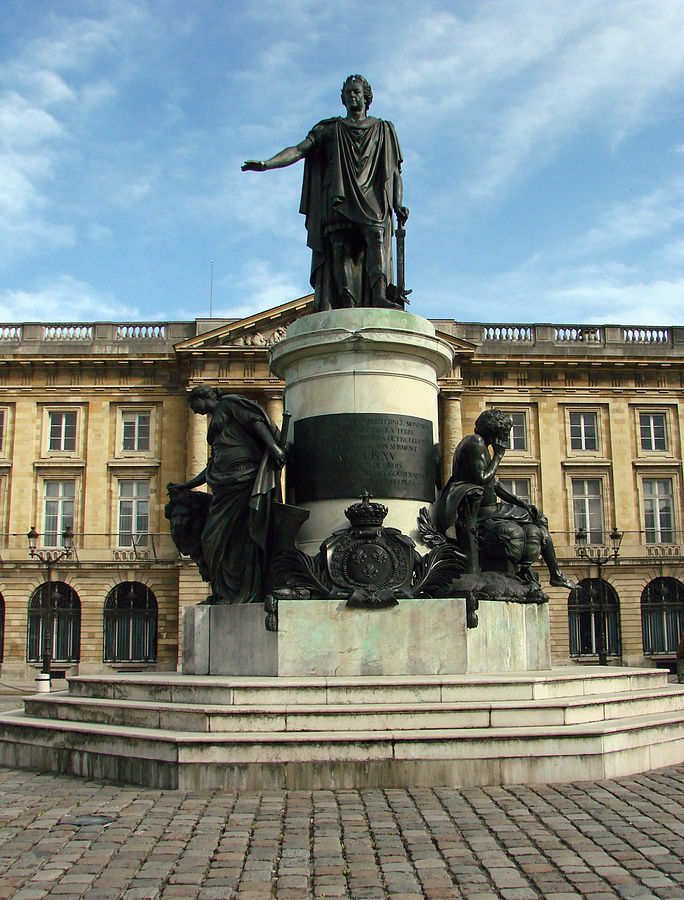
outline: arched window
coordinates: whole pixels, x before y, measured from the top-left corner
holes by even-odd
[[[28,625],[27,658],[29,662],[40,662],[45,651],[45,639],[50,633],[52,648],[52,661],[59,663],[77,663],[80,656],[81,604],[77,592],[65,582],[53,581],[41,584],[34,592],[29,602],[28,617]],[[49,619],[51,622],[51,630],[47,631]]]
[[[2,662],[4,658],[4,638],[5,616],[5,602],[1,593],[0,595],[0,662]]]
[[[599,650],[599,632],[601,597],[603,601],[603,613],[605,622],[606,648],[606,656],[620,656],[619,597],[613,586],[603,579],[589,578],[579,582],[578,587],[571,591],[568,601],[569,635],[570,655],[574,657],[591,656],[597,655]]]
[[[647,584],[641,595],[641,612],[643,647],[644,653],[675,653],[684,630],[684,585],[673,577],[657,577]]]
[[[115,586],[106,598],[104,608],[104,662],[155,662],[157,653],[157,603],[154,593],[141,582],[124,582]]]

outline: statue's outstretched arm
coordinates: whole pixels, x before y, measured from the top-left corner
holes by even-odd
[[[308,137],[298,145],[286,148],[269,159],[265,161],[247,160],[242,167],[242,171],[264,171],[276,168],[286,167],[291,165],[302,159],[313,145],[312,141]]]

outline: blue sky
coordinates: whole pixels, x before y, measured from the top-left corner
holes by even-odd
[[[262,159],[302,139],[318,120],[343,112],[338,93],[346,74],[359,71],[370,80],[375,98],[370,113],[394,121],[402,147],[405,202],[412,211],[407,227],[407,278],[414,313],[457,321],[658,324],[684,322],[684,0],[439,0],[378,2],[309,0],[167,0],[4,0],[0,8],[0,322],[192,319],[209,315],[210,259],[214,259],[213,314],[218,317],[245,315],[308,293],[309,256],[299,204],[302,164],[266,173],[241,173],[244,158]]]

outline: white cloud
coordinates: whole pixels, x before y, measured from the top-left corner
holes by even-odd
[[[31,105],[29,101],[14,91],[9,91],[0,96],[0,132],[2,136],[3,143],[16,149],[30,147],[59,136],[63,133],[63,126],[47,111]]]
[[[37,321],[56,322],[70,322],[104,320],[138,320],[140,316],[137,308],[118,303],[111,294],[101,292],[90,284],[75,279],[67,275],[59,275],[51,282],[32,291],[24,290],[5,290],[0,292],[0,321],[7,322]]]
[[[250,259],[244,263],[238,276],[219,281],[214,296],[214,315],[219,318],[240,317],[271,308],[305,294],[307,290],[305,279],[297,283],[281,270],[274,271],[269,264],[257,259]],[[230,299],[223,299],[226,293],[230,293]]]
[[[66,195],[60,177],[64,171],[72,182],[79,166],[83,178],[89,165],[99,157],[98,136],[92,127],[93,116],[116,96],[115,82],[102,74],[118,53],[113,79],[121,79],[130,59],[122,45],[136,42],[143,25],[149,26],[149,18],[142,5],[115,0],[103,4],[98,18],[74,15],[70,19],[53,13],[31,23],[31,34],[14,45],[14,55],[0,63],[0,122],[0,242],[3,264],[15,259],[29,258],[39,248],[43,255],[79,238],[84,203],[90,205],[86,217],[93,218],[93,209],[102,210],[104,195],[90,196],[86,190],[79,191],[80,211],[74,201],[76,195]],[[132,202],[148,193],[144,178],[130,179],[127,196]]]
[[[580,317],[574,316],[571,321],[591,324],[609,322],[627,325],[671,325],[681,322],[681,312],[684,295],[684,277],[674,280],[657,280],[646,283],[619,284],[608,281],[585,282],[553,293],[550,299],[562,309],[577,311]]]
[[[615,204],[602,213],[597,224],[568,248],[569,253],[586,253],[609,247],[623,246],[641,240],[647,239],[667,233],[674,227],[684,221],[684,179],[676,178],[668,184],[648,193],[625,202]]]
[[[469,159],[453,159],[450,194],[464,181],[473,201],[499,198],[510,186],[554,157],[567,142],[587,133],[598,134],[609,150],[651,121],[656,101],[678,89],[684,72],[684,0],[578,0],[572,3],[549,3],[545,0],[486,0],[475,5],[459,4],[460,12],[445,10],[436,1],[402,21],[397,11],[398,45],[406,48],[406,54],[395,55],[394,43],[384,51],[377,88],[392,115],[414,134],[414,141],[430,157],[439,159],[452,142]]]
[[[684,72],[684,4],[679,0],[669,2],[628,2],[605,4],[584,4],[582,28],[566,34],[564,43],[547,57],[537,72],[530,72],[529,82],[513,92],[506,107],[494,121],[491,135],[492,153],[473,189],[476,194],[492,194],[531,166],[543,161],[571,136],[587,130],[606,131],[613,146],[648,120],[649,105],[658,94],[678,82]]]

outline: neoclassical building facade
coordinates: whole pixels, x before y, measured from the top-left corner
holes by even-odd
[[[206,596],[206,588],[191,561],[180,558],[169,536],[164,512],[167,482],[189,479],[204,467],[207,449],[204,419],[189,412],[185,398],[191,388],[203,382],[256,399],[277,422],[282,416],[282,383],[268,371],[268,348],[283,337],[288,323],[312,310],[312,297],[304,297],[244,319],[142,324],[0,324],[0,671],[3,676],[30,679],[40,668],[45,629],[50,628],[55,674],[176,668],[179,656],[179,625],[183,609]],[[597,663],[601,635],[610,664],[671,666],[684,625],[682,462],[684,378],[684,327],[649,328],[612,325],[542,325],[488,324],[433,320],[437,332],[454,350],[454,368],[439,384],[440,439],[445,479],[454,447],[486,406],[498,406],[513,415],[514,429],[499,473],[506,486],[545,512],[564,570],[579,586],[572,594],[549,587],[553,662]],[[602,564],[618,531],[621,535],[618,557]],[[31,556],[26,534],[34,527],[39,556]],[[73,552],[63,557],[64,534],[73,531]]]

